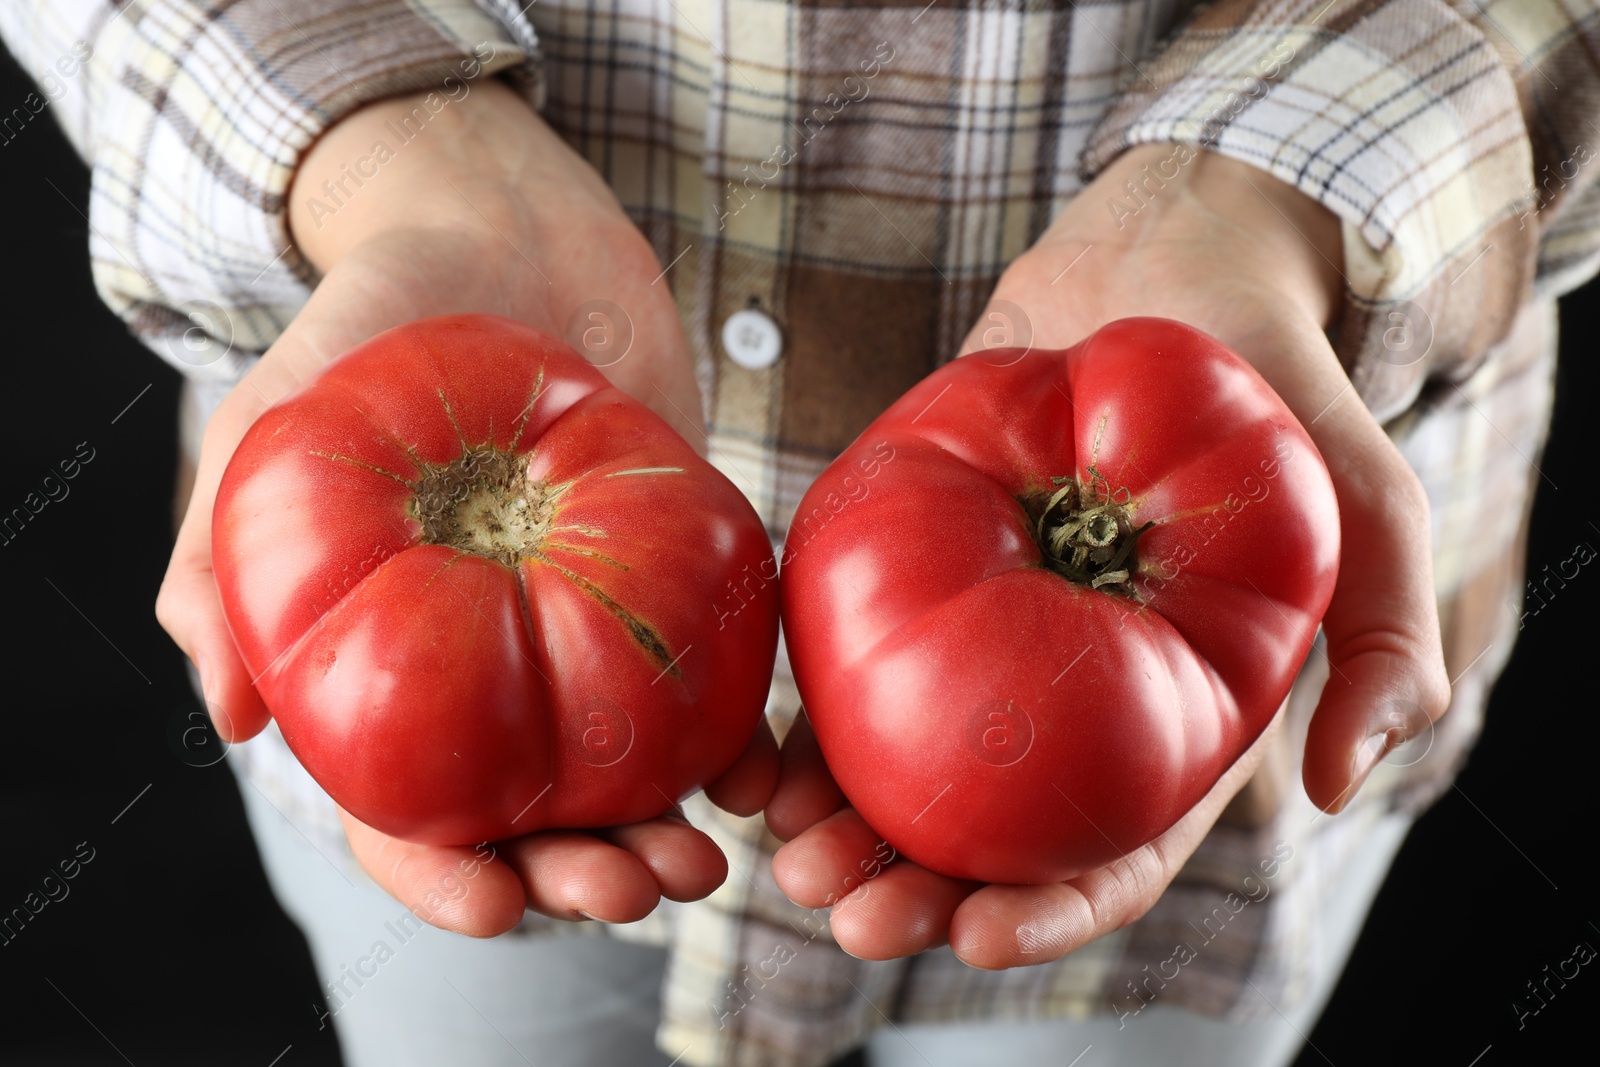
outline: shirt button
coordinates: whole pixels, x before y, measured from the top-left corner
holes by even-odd
[[[731,315],[724,323],[721,334],[723,346],[732,360],[741,367],[752,370],[764,369],[776,363],[782,352],[782,335],[778,326],[771,317],[756,308],[746,308]]]

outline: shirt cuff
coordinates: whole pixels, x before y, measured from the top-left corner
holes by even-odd
[[[500,22],[502,4],[484,0],[390,0],[353,6],[331,0],[244,0],[222,8],[191,0],[161,0],[133,5],[98,28],[87,91],[97,99],[78,141],[93,168],[89,215],[93,272],[101,296],[156,353],[195,380],[235,381],[305,304],[317,277],[292,245],[287,220],[287,192],[301,154],[326,129],[364,103],[406,92],[437,89],[425,102],[422,122],[463,98],[475,82],[505,71],[533,95],[539,91],[536,42],[526,21]]]
[[[1345,300],[1332,340],[1358,392],[1381,421],[1408,408],[1431,374],[1464,375],[1508,329],[1531,288],[1536,236],[1531,227],[1518,227],[1531,191],[1532,154],[1515,86],[1496,49],[1479,29],[1440,0],[1408,0],[1376,6],[1357,0],[1295,0],[1285,6],[1227,0],[1203,9],[1114,104],[1086,147],[1083,168],[1090,177],[1129,145],[1167,141],[1203,147],[1260,168],[1318,201],[1343,220]]]

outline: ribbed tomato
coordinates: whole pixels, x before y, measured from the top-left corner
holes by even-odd
[[[1099,867],[1164,833],[1197,802],[1270,722],[1308,653],[1334,587],[1339,553],[1338,511],[1327,470],[1306,432],[1259,374],[1219,342],[1175,321],[1130,318],[1108,325],[1066,352],[980,352],[947,364],[895,403],[816,481],[801,503],[784,550],[781,582],[786,642],[798,687],[828,766],[851,803],[872,827],[912,861],[944,875],[1003,883],[1052,883]]]
[[[771,585],[756,591],[734,625],[725,625],[716,606],[731,579],[751,568],[772,573],[770,540],[746,498],[661,420],[558,341],[517,323],[489,316],[453,316],[416,322],[379,335],[336,361],[253,424],[226,470],[215,508],[213,547],[217,580],[233,638],[291,749],[332,798],[362,821],[393,835],[431,844],[459,844],[501,839],[548,827],[598,827],[646,820],[726,770],[748,743],[763,712],[777,641],[777,598]]]

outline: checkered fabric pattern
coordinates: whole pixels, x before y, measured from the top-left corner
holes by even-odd
[[[727,851],[735,873],[705,902],[672,906],[618,934],[673,946],[660,1043],[685,1063],[814,1067],[853,1047],[882,1022],[1050,1018],[1132,1010],[1134,985],[1205,924],[1229,923],[1161,993],[1163,1001],[1219,1016],[1260,1015],[1296,998],[1318,966],[1319,887],[1385,810],[1419,811],[1449,785],[1478,733],[1484,701],[1516,638],[1523,584],[1522,537],[1551,406],[1556,298],[1600,267],[1600,201],[1591,146],[1600,134],[1600,27],[1593,4],[1530,0],[1081,0],[543,0],[525,7],[516,0],[21,0],[0,6],[0,34],[40,85],[29,112],[48,106],[93,169],[90,254],[102,296],[154,350],[215,390],[234,382],[303,305],[317,278],[288,240],[285,195],[300,152],[359,103],[441,83],[468,63],[509,80],[602,174],[662,259],[696,353],[715,463],[746,492],[780,543],[802,493],[835,453],[902,392],[955,353],[1002,271],[1119,150],[1145,141],[1201,145],[1256,166],[1312,196],[1344,220],[1346,301],[1332,338],[1354,386],[1420,475],[1433,504],[1435,575],[1455,704],[1410,766],[1383,764],[1345,814],[1322,817],[1305,800],[1292,765],[1328,662],[1315,651],[1290,699],[1290,726],[1264,771],[1146,918],[1053,964],[998,973],[969,970],[944,949],[885,964],[854,960],[831,944],[825,919],[788,903],[771,880],[763,825],[692,803],[689,814]],[[330,805],[271,731],[235,754],[251,783],[342,850]],[[744,369],[721,348],[720,324],[753,305],[782,325],[784,358],[767,369]],[[781,654],[768,709],[780,732],[798,711],[798,697]],[[1395,331],[1425,330],[1426,356],[1396,358]],[[17,129],[0,114],[0,151]]]

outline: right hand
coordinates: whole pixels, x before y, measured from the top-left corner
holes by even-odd
[[[303,156],[290,191],[290,222],[299,251],[324,275],[308,303],[213,415],[205,431],[194,486],[156,606],[158,620],[196,665],[218,734],[226,741],[246,740],[262,730],[270,717],[228,633],[211,566],[211,513],[221,475],[244,433],[260,414],[337,356],[387,328],[428,316],[470,312],[497,313],[562,337],[575,310],[592,299],[610,300],[632,320],[633,345],[625,359],[601,369],[613,383],[651,408],[695,445],[704,449],[700,398],[674,300],[653,251],[599,177],[508,86],[487,77],[444,106],[409,142],[398,143],[394,131],[427,94],[399,97],[366,106],[333,125]],[[487,863],[479,850],[418,845],[389,837],[342,813],[353,854],[377,884],[434,925],[475,936],[491,936],[516,926],[526,907],[560,919],[638,920],[662,898],[693,900],[711,893],[726,877],[726,860],[710,839],[673,812],[643,824],[590,832],[546,831],[497,844]],[[775,785],[778,755],[765,721],[739,762],[706,792],[717,805],[742,816],[760,811]],[[393,154],[357,187],[347,174],[382,140]],[[471,891],[461,895],[459,872],[475,864]],[[336,202],[323,188],[344,182]],[[312,197],[336,211],[313,210]]]

